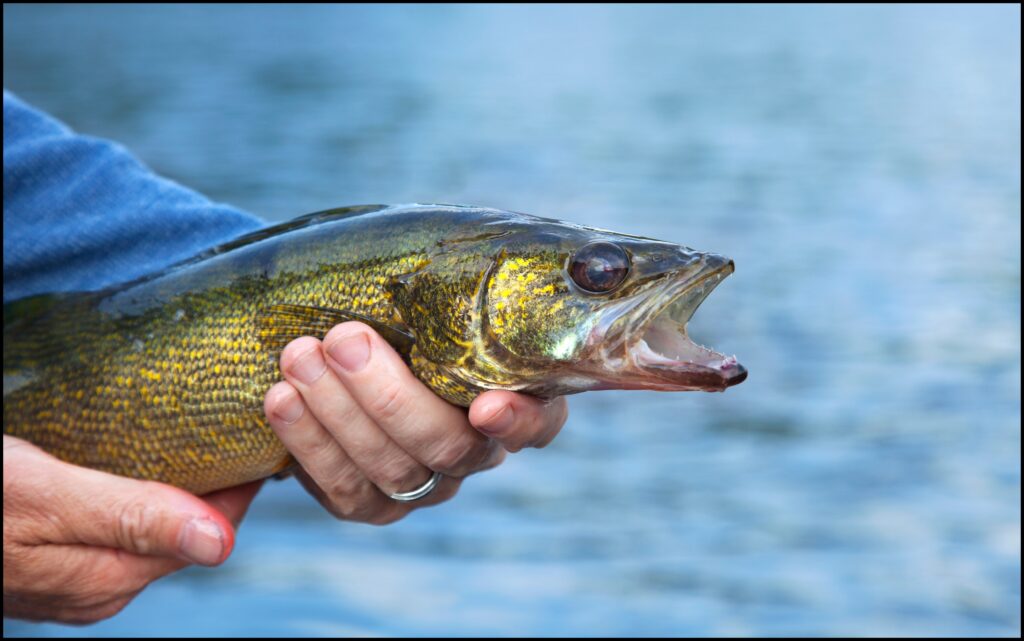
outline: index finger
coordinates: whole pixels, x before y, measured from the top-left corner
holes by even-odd
[[[450,404],[438,396],[418,379],[391,346],[373,330],[362,323],[348,322],[336,326],[324,337],[323,344],[328,363],[357,403],[389,436],[413,457],[430,469],[458,477],[467,475],[486,462],[494,449],[489,439],[470,427],[465,411]]]

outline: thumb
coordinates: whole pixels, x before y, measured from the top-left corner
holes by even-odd
[[[67,503],[57,515],[66,527],[65,531],[75,543],[120,549],[136,554],[178,558],[202,565],[218,565],[228,557],[234,545],[234,528],[228,517],[209,503],[183,490],[162,483],[136,480],[65,464],[61,482],[66,491]]]

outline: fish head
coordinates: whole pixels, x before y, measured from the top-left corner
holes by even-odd
[[[700,304],[720,282],[735,270],[732,259],[666,242],[547,220],[506,236],[482,280],[477,302],[479,322],[477,356],[462,375],[482,386],[514,388],[544,397],[596,389],[632,389],[721,391],[746,379],[747,370],[734,359],[694,343],[687,334],[687,323]]]

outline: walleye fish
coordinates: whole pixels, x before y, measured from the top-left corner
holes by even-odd
[[[142,279],[96,292],[36,295],[4,306],[4,432],[29,441],[68,462],[131,477],[163,481],[199,494],[270,476],[293,463],[263,415],[263,395],[280,377],[279,354],[289,341],[307,334],[321,338],[337,323],[356,319],[373,327],[401,354],[417,377],[447,401],[466,407],[484,389],[507,389],[545,397],[602,389],[723,390],[746,379],[746,371],[736,360],[695,344],[686,334],[687,321],[711,290],[734,269],[732,260],[674,244],[495,209],[442,205],[371,206],[340,208],[308,215],[243,237]]]

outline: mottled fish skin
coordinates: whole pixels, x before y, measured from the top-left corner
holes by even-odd
[[[97,292],[43,295],[5,305],[4,348],[4,432],[28,440],[65,461],[117,474],[169,483],[199,494],[273,475],[294,461],[268,425],[263,412],[263,394],[279,379],[279,352],[292,339],[306,335],[322,336],[339,321],[363,320],[379,331],[404,357],[416,375],[444,399],[466,407],[483,389],[515,389],[545,397],[611,386],[595,366],[575,368],[571,364],[592,360],[589,340],[602,309],[652,286],[661,276],[704,255],[675,245],[494,209],[444,205],[356,206],[316,213],[242,238],[140,280]],[[629,286],[611,296],[590,296],[575,289],[565,267],[574,250],[595,238],[612,239],[629,248],[635,262]],[[716,381],[677,389],[725,388]]]

